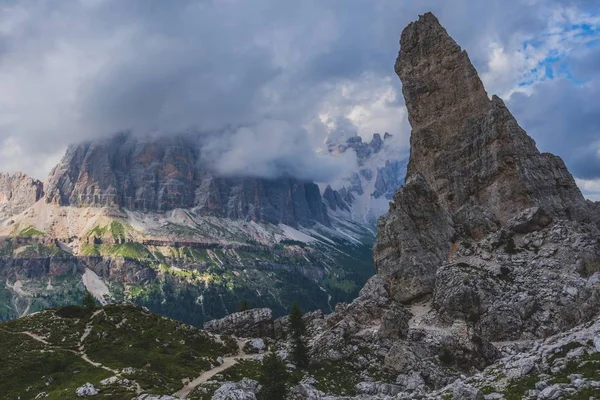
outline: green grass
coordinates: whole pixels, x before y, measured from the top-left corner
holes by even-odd
[[[30,316],[0,324],[0,353],[3,361],[0,365],[0,391],[6,399],[31,398],[44,391],[53,399],[74,399],[75,389],[87,382],[102,390],[101,394],[110,394],[112,399],[131,398],[132,394],[122,387],[103,388],[99,381],[113,375],[110,371],[90,365],[75,353],[79,350],[80,339],[88,323],[92,324],[91,332],[84,342],[86,353],[90,359],[113,369],[134,368],[133,372],[123,376],[136,381],[143,389],[160,394],[170,394],[182,388],[182,378],[195,378],[216,363],[216,358],[237,353],[237,344],[232,340],[221,343],[203,331],[143,310],[133,305],[122,304],[103,307],[101,312],[91,319],[93,310],[72,307],[46,311]],[[31,332],[44,338],[50,344],[46,345],[22,333]]]
[[[311,366],[309,369],[310,374],[319,382],[315,384],[316,388],[326,393],[342,396],[352,396],[356,394],[355,385],[360,382],[358,372],[350,363],[343,361],[325,361]]]
[[[29,236],[31,237],[36,236],[40,236],[45,234],[44,232],[37,230],[33,227],[27,227],[19,232],[19,235],[22,236]]]
[[[48,350],[46,346],[23,334],[13,334],[0,330],[0,348],[2,352],[2,363],[0,363],[0,373],[2,377],[0,381],[0,392],[4,399],[32,399],[39,393],[44,392],[49,395],[48,399],[76,399],[75,390],[87,382],[98,382],[112,374],[106,371],[88,364],[76,355],[65,350],[59,349]]]
[[[126,242],[119,244],[94,244],[90,243],[82,245],[81,250],[81,255],[86,256],[122,257],[137,260],[151,260],[155,259],[154,255],[143,245],[141,243],[131,242]]]

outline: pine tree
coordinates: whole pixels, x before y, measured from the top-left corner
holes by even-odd
[[[263,358],[262,368],[260,382],[262,386],[259,396],[259,400],[285,400],[287,396],[287,391],[286,382],[288,375],[285,363],[274,353],[270,353]]]
[[[290,324],[292,348],[291,354],[291,358],[296,365],[301,368],[307,368],[309,365],[308,346],[305,339],[306,327],[302,317],[303,317],[303,313],[297,303],[294,303],[290,313]]]
[[[96,301],[92,294],[88,291],[86,291],[86,295],[84,297],[82,302],[82,306],[88,309],[92,309],[96,307]]]
[[[244,298],[240,303],[237,308],[237,312],[239,312],[246,311],[250,309],[250,306],[248,300]]]

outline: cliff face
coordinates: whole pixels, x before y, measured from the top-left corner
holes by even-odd
[[[407,177],[420,172],[438,194],[442,205],[453,213],[466,203],[478,204],[487,208],[500,220],[505,222],[511,215],[527,207],[540,206],[552,214],[585,219],[587,210],[584,199],[561,159],[550,154],[541,154],[537,149],[535,143],[518,124],[501,99],[495,96],[490,100],[467,54],[447,33],[433,14],[426,14],[402,31],[401,49],[394,68],[403,83],[403,92],[412,129],[411,140],[411,153]]]
[[[43,196],[43,183],[22,173],[17,173],[13,175],[0,173],[0,215],[4,213],[11,214],[19,213],[32,205]]]
[[[162,212],[178,208],[196,209],[201,214],[274,223],[309,226],[317,222],[329,226],[329,221],[317,184],[290,178],[271,179],[218,177],[213,175],[208,168],[201,163],[201,156],[192,138],[182,136],[144,140],[125,135],[120,135],[107,140],[88,143],[70,147],[63,159],[51,173],[47,181],[46,202],[62,205],[83,206],[115,206],[147,212]]]
[[[551,221],[562,219],[580,222],[595,222],[595,217],[559,156],[539,153],[534,142],[518,124],[501,99],[495,96],[490,100],[468,56],[447,33],[433,14],[428,13],[406,27],[401,36],[401,50],[394,67],[403,84],[403,92],[412,129],[410,157],[407,173],[407,185],[397,193],[388,218],[380,222],[375,252],[375,260],[379,273],[388,280],[392,292],[397,300],[405,302],[433,292],[438,268],[452,259],[462,239],[478,240],[501,229],[517,214],[536,207]]]

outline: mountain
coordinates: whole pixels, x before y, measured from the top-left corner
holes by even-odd
[[[12,175],[4,173],[0,173],[0,221],[10,216],[21,212],[31,206],[43,196],[43,183],[28,176],[22,173],[17,173]]]
[[[307,309],[332,310],[337,301],[350,301],[374,271],[371,254],[374,236],[368,229],[342,216],[329,216],[318,186],[312,182],[286,177],[272,179],[218,176],[205,162],[196,136],[144,137],[121,134],[113,137],[71,146],[43,184],[23,175],[0,176],[0,187],[7,215],[0,220],[0,277],[5,283],[0,289],[0,320],[22,316],[48,307],[78,303],[88,289],[102,302],[131,301],[163,314],[199,326],[206,320],[228,315],[246,298],[253,306],[269,306],[279,315],[286,313],[290,304],[297,299]]]
[[[131,211],[158,212],[194,208],[199,214],[236,219],[243,219],[277,224],[282,223],[292,226],[310,226],[317,222],[330,226],[318,186],[311,182],[305,182],[294,179],[263,179],[243,177],[226,178],[214,176],[207,165],[202,165],[202,156],[195,138],[186,136],[150,138],[142,139],[123,134],[104,140],[71,146],[62,160],[53,170],[47,180],[46,202],[63,206],[113,206],[126,208]]]
[[[375,228],[377,219],[387,212],[389,202],[397,190],[404,182],[407,164],[407,157],[401,150],[397,139],[392,135],[386,132],[383,138],[378,133],[374,134],[370,142],[364,142],[360,136],[354,136],[346,138],[327,138],[327,150],[330,155],[335,156],[351,151],[356,154],[359,169],[346,178],[326,186],[323,195],[325,202],[333,214],[349,215],[351,219],[364,225]]]
[[[317,310],[304,314],[311,365],[303,370],[290,363],[290,317],[276,318],[271,308],[251,309],[205,323],[205,333],[122,303],[93,309],[70,307],[46,311],[0,324],[0,352],[5,360],[0,388],[12,398],[100,394],[142,399],[256,399],[260,389],[258,381],[263,352],[272,350],[287,360],[289,400],[412,399],[593,399],[600,388],[600,232],[597,203],[585,201],[560,158],[540,152],[498,97],[489,98],[468,57],[430,12],[403,29],[396,69],[401,81],[412,127],[411,150],[405,185],[396,192],[387,215],[379,219],[374,255],[377,274],[369,279],[353,302],[337,304],[331,314]],[[117,244],[132,231],[112,226],[98,229],[88,244],[94,245],[111,231]],[[148,221],[134,211],[124,211],[135,226],[160,226],[153,214]],[[279,225],[283,231],[325,238],[316,228],[295,230]],[[39,200],[31,212],[52,214]],[[88,283],[98,290],[102,285],[86,270]],[[332,230],[343,228],[337,216],[331,217]],[[56,357],[46,358],[50,351],[64,358],[54,365]],[[13,284],[13,291],[23,291],[23,285]],[[340,196],[332,190],[324,198]],[[33,227],[26,234],[39,236]],[[169,218],[183,218],[174,212]]]
[[[561,159],[541,152],[498,97],[489,98],[466,52],[451,38],[433,14],[427,13],[403,29],[396,70],[401,80],[412,129],[410,154],[405,185],[396,192],[387,215],[379,219],[374,254],[377,274],[368,281],[356,299],[349,304],[338,304],[333,314],[311,313],[305,316],[312,363],[340,373],[334,380],[309,371],[293,392],[297,399],[511,399],[590,398],[600,389],[600,343],[597,335],[600,324],[600,232],[597,204],[585,200]],[[230,316],[228,320],[212,322],[207,327],[233,332],[236,324],[251,332],[240,317]],[[283,355],[286,344],[275,345]]]

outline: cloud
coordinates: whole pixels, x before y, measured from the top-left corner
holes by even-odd
[[[221,175],[228,176],[247,176],[273,178],[287,176],[320,182],[329,182],[345,176],[351,171],[356,170],[357,166],[356,154],[350,152],[336,158],[323,154],[316,153],[308,140],[306,132],[297,132],[297,128],[284,121],[274,120],[266,120],[253,127],[245,127],[229,132],[203,137],[201,147],[201,156],[204,162]]]
[[[592,180],[576,179],[577,183],[586,198],[595,201],[600,201],[600,179]]]
[[[409,131],[399,81],[393,71],[401,29],[419,14],[431,9],[470,55],[491,92],[510,97],[517,114],[542,147],[565,157],[569,166],[585,176],[594,176],[593,153],[578,159],[578,152],[591,147],[596,109],[589,104],[597,93],[599,55],[589,44],[591,39],[575,34],[588,28],[559,31],[569,25],[593,25],[599,11],[595,2],[470,0],[377,1],[351,0],[284,2],[273,0],[180,0],[175,4],[158,0],[23,0],[18,2],[0,0],[0,139],[0,170],[22,170],[42,178],[68,144],[124,131],[167,135],[190,131],[205,133],[207,150],[222,174],[244,172],[255,175],[289,174],[323,180],[352,167],[352,160],[327,160],[315,153],[328,136],[339,134],[341,127],[367,138],[374,132],[393,132],[401,152],[407,150]],[[559,74],[523,89],[518,85],[556,49],[572,71],[587,83],[582,85]],[[564,122],[584,117],[576,132]],[[560,125],[577,138],[568,140],[557,130]],[[552,124],[543,121],[543,114],[549,114]]]

